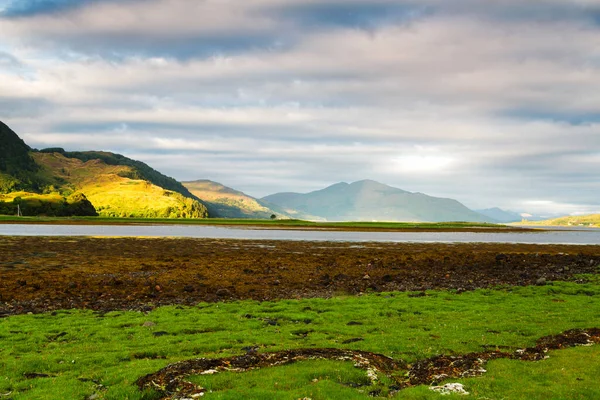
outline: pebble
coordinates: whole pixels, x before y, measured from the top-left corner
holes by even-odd
[[[536,285],[541,286],[547,285],[546,284],[546,278],[542,277],[536,280]]]

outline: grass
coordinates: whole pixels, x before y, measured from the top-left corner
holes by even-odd
[[[27,221],[31,222],[64,223],[75,222],[109,224],[171,224],[204,225],[245,226],[251,226],[303,228],[325,229],[329,228],[340,229],[389,229],[394,230],[413,229],[422,230],[439,229],[473,229],[482,228],[487,229],[491,228],[502,229],[511,229],[504,225],[487,223],[463,222],[442,222],[432,223],[422,222],[418,223],[410,222],[317,222],[293,219],[279,219],[275,220],[265,219],[227,219],[217,218],[199,219],[177,218],[141,218],[95,217],[71,217],[67,218],[55,217],[28,217],[4,216],[0,215],[0,222],[22,222]]]
[[[11,392],[10,399],[83,399],[93,394],[102,399],[156,399],[156,393],[141,393],[133,384],[137,378],[180,360],[197,357],[213,358],[244,354],[245,346],[259,346],[260,352],[294,348],[330,347],[372,351],[411,362],[441,353],[463,353],[482,350],[484,346],[508,346],[512,348],[531,346],[541,336],[555,334],[571,328],[588,328],[600,323],[600,282],[595,280],[585,284],[558,282],[543,287],[521,287],[480,290],[460,294],[444,291],[431,291],[421,298],[405,293],[383,293],[360,296],[266,302],[243,301],[226,303],[202,303],[195,307],[162,307],[146,314],[139,312],[114,312],[102,314],[81,310],[64,310],[52,314],[20,315],[0,319],[0,395]],[[326,361],[308,361],[282,367],[276,367],[244,373],[231,373],[194,377],[195,381],[212,390],[205,398],[357,399],[367,398],[374,386],[365,386],[365,372],[354,368],[349,363]],[[554,398],[600,398],[600,390],[595,383],[599,367],[593,360],[600,355],[599,349],[585,347],[552,352],[550,359],[538,363],[498,360],[489,364],[489,373],[479,378],[459,380],[481,398],[539,399]],[[401,399],[438,399],[439,395],[422,386],[401,391],[394,397]],[[26,379],[27,373],[43,373],[51,376]],[[344,344],[349,339],[363,339]]]

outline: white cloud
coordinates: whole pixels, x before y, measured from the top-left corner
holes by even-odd
[[[216,1],[155,0],[140,2],[110,2],[25,18],[0,20],[0,106],[9,117],[0,117],[35,147],[61,146],[73,149],[99,148],[123,152],[180,179],[213,178],[258,195],[281,190],[310,190],[341,180],[376,179],[405,189],[456,198],[474,207],[502,206],[533,212],[554,208],[569,212],[596,207],[600,192],[594,173],[600,166],[600,28],[585,16],[600,6],[597,1],[540,2],[557,17],[531,18],[530,4],[511,0],[486,5],[468,0],[454,2],[426,1],[421,4],[437,11],[413,19],[362,30],[351,25],[317,25],[308,30],[299,19],[278,16],[274,8],[307,7],[306,1],[263,0],[250,2]],[[194,51],[215,42],[224,45],[211,53]],[[335,0],[328,3],[347,7],[349,3]],[[394,0],[377,3],[399,5]],[[309,6],[322,6],[315,0]]]

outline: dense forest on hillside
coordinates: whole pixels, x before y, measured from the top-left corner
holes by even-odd
[[[31,197],[16,197],[11,201],[0,200],[0,215],[15,215],[19,212],[25,216],[97,216],[98,214],[90,201],[81,193],[77,193],[67,198],[59,195],[46,195]]]

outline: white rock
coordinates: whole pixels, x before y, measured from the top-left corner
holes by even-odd
[[[468,395],[469,393],[464,388],[462,384],[458,383],[450,383],[440,386],[432,386],[428,388],[441,394],[442,395],[457,394],[464,395]]]
[[[210,375],[220,372],[214,369],[210,369],[202,372],[201,371],[201,375]]]

